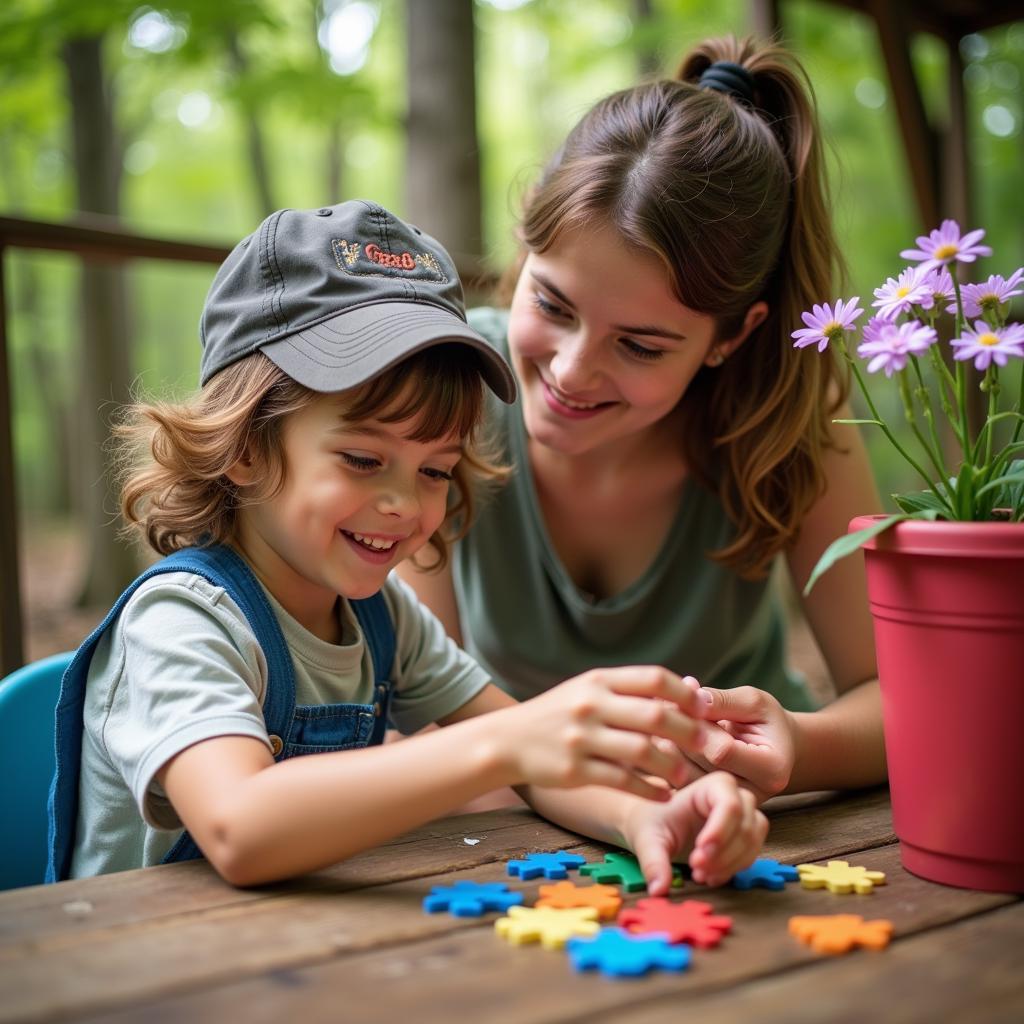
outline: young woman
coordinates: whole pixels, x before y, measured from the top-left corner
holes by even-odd
[[[784,560],[799,594],[820,554],[856,514],[880,510],[871,472],[857,429],[831,422],[845,416],[846,383],[831,359],[802,359],[789,337],[804,310],[831,297],[839,256],[830,223],[819,132],[810,86],[798,63],[781,48],[728,38],[704,42],[684,59],[676,77],[616,93],[597,103],[573,129],[527,198],[521,228],[522,253],[508,310],[471,310],[470,321],[509,355],[520,383],[520,402],[493,414],[514,473],[455,549],[451,568],[436,573],[407,562],[400,571],[448,628],[511,694],[526,699],[583,667],[652,662],[701,679],[711,727],[695,766],[728,768],[761,798],[782,790],[858,786],[885,779],[884,751],[872,632],[858,560],[844,559],[819,582],[803,606],[838,692],[838,699],[817,711],[803,682],[786,669],[783,622],[768,576],[776,559]]]

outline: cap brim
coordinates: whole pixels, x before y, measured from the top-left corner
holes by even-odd
[[[296,382],[316,392],[338,392],[360,385],[413,353],[434,345],[449,342],[466,344],[481,354],[480,364],[485,381],[498,397],[508,404],[516,399],[516,382],[509,366],[488,341],[455,315],[433,304],[412,302],[384,302],[360,306],[261,347],[261,351]]]

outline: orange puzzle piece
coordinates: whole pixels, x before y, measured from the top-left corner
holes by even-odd
[[[840,914],[820,916],[794,916],[789,921],[789,932],[818,952],[828,954],[843,954],[857,946],[878,950],[885,948],[892,937],[893,922],[883,919],[866,921],[859,915]]]
[[[617,886],[598,884],[580,887],[569,881],[560,881],[555,884],[541,885],[539,889],[540,897],[535,903],[535,907],[547,907],[563,909],[582,907],[593,907],[597,910],[600,919],[613,919],[622,905],[622,899]]]

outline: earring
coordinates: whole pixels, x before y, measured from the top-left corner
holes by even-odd
[[[716,351],[709,356],[706,361],[708,366],[715,368],[719,367],[725,362],[725,356],[720,352]]]

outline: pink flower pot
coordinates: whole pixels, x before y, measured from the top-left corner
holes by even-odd
[[[865,545],[869,599],[874,623],[893,814],[904,867],[921,877],[951,885],[989,891],[1024,892],[1024,524],[905,521],[895,525]],[[850,523],[851,532],[869,526],[880,517],[858,517]]]

